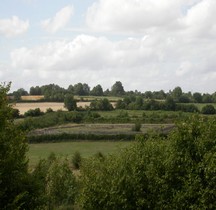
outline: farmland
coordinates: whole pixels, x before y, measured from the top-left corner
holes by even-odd
[[[115,142],[111,141],[104,141],[100,142],[96,141],[80,141],[76,142],[71,142],[51,143],[29,144],[29,150],[28,154],[30,166],[31,168],[35,166],[36,163],[38,163],[39,159],[47,158],[50,154],[50,153],[54,152],[57,156],[63,157],[67,157],[70,159],[73,154],[78,150],[81,154],[83,158],[86,158],[92,156],[98,152],[100,152],[106,155],[119,151],[123,148],[131,144],[133,142],[128,141],[124,142],[119,141]]]
[[[145,99],[140,96],[128,97],[121,101],[112,100],[116,105],[114,109],[110,104],[110,98],[100,100],[91,96],[76,98],[72,95],[65,94],[65,99],[70,97],[71,102],[78,102],[78,108],[69,109],[65,100],[65,105],[69,111],[64,109],[63,103],[58,103],[63,95],[46,96],[48,100],[27,103],[22,102],[16,104],[17,111],[6,106],[5,97],[2,97],[3,107],[7,114],[1,116],[5,119],[2,124],[8,129],[2,129],[4,158],[7,154],[7,164],[2,169],[7,169],[7,165],[13,165],[16,172],[19,165],[23,162],[23,171],[26,178],[24,181],[20,180],[21,186],[29,193],[26,199],[32,206],[36,205],[31,201],[36,201],[38,206],[54,209],[91,209],[98,209],[98,202],[100,209],[161,209],[177,209],[176,205],[183,204],[186,210],[189,204],[183,200],[190,200],[193,194],[192,205],[195,197],[198,205],[192,206],[193,209],[204,209],[203,202],[208,206],[209,202],[214,204],[215,200],[203,199],[199,202],[201,194],[211,198],[214,191],[215,181],[215,164],[213,159],[215,152],[215,113],[214,106],[206,106],[211,112],[202,112],[206,104],[188,103],[182,103],[169,97],[164,100]],[[95,101],[87,109],[79,108],[79,106],[85,107],[91,100]],[[10,117],[15,117],[15,122],[6,119]],[[187,194],[189,185],[192,193]],[[30,160],[26,165],[26,156]],[[13,174],[8,170],[6,174]],[[18,109],[23,114],[19,115]],[[9,185],[14,187],[14,182]],[[22,156],[17,156],[18,152]],[[25,209],[33,209],[29,207]]]
[[[20,114],[24,114],[26,112],[30,109],[40,108],[41,111],[46,112],[47,109],[50,108],[54,111],[63,110],[61,111],[66,111],[66,109],[63,102],[31,102],[25,103],[26,102],[22,103],[15,103],[13,104],[13,108],[15,108],[19,110],[20,112]],[[80,107],[85,108],[85,107],[90,105],[90,102],[86,101],[80,101],[78,102],[77,103],[77,107]],[[112,105],[115,106],[115,102],[112,102]]]
[[[61,110],[66,111],[66,109],[64,107],[64,103],[60,102],[37,102],[33,103],[17,103],[12,106],[20,111],[20,114],[23,114],[30,109],[40,108],[40,110],[44,112],[49,108],[50,108],[54,111]],[[80,106],[84,108],[86,107],[84,106],[89,106],[90,102],[78,102],[77,104],[78,108]]]

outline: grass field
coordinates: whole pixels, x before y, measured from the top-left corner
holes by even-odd
[[[64,125],[56,126],[48,128],[40,129],[36,129],[30,132],[30,135],[51,134],[67,133],[72,134],[82,133],[85,134],[99,134],[97,135],[104,134],[111,134],[115,135],[120,134],[136,134],[132,130],[134,124],[127,123],[121,124],[110,124],[106,123],[100,124],[92,123],[94,124],[85,124],[87,123],[81,124],[70,123]],[[143,133],[147,133],[148,131],[157,130],[169,129],[173,127],[173,124],[142,124],[139,134]]]
[[[80,141],[76,142],[51,143],[29,144],[29,150],[28,155],[30,168],[35,166],[35,165],[39,160],[43,158],[47,158],[50,154],[52,152],[54,152],[58,156],[71,158],[72,155],[77,151],[81,152],[82,157],[89,157],[97,153],[98,152],[102,152],[104,155],[111,154],[131,144],[133,142],[122,142],[120,141],[116,142],[112,141],[94,142],[91,141],[87,142]]]

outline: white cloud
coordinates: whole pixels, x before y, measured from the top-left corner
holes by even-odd
[[[87,14],[86,19],[88,26],[92,28],[97,30],[126,31],[133,32],[137,33],[146,32],[146,30],[152,30],[156,28],[167,27],[173,27],[175,28],[178,23],[177,20],[184,14],[183,7],[187,8],[200,0],[177,0],[173,1],[167,0],[133,0],[135,1],[127,0],[99,0],[92,5],[88,10]]]
[[[185,32],[193,38],[199,37],[203,37],[205,38],[209,36],[215,36],[216,34],[216,25],[215,21],[216,17],[216,1],[214,0],[202,0],[187,11],[187,14],[183,17],[179,19],[179,23],[184,27]]]
[[[12,37],[14,37],[20,35],[24,33],[28,30],[29,26],[29,22],[28,20],[24,21],[19,19],[19,17],[15,16],[14,16],[10,19],[0,19],[0,36],[1,34],[9,38]]]
[[[73,6],[66,6],[56,13],[54,17],[52,18],[47,19],[42,21],[41,24],[43,28],[47,31],[51,33],[55,33],[56,32],[60,29],[66,26],[70,19],[73,14]]]
[[[34,70],[41,69],[48,71],[57,70],[68,71],[72,71],[78,69],[88,69],[94,71],[112,68],[131,68],[140,67],[145,62],[149,63],[158,62],[159,58],[158,53],[155,53],[153,48],[146,46],[144,39],[128,39],[121,41],[113,42],[104,37],[99,37],[84,35],[79,35],[73,40],[68,42],[64,41],[58,41],[54,42],[31,49],[25,48],[21,48],[14,50],[11,54],[12,62],[13,66],[25,69],[30,69]]]
[[[106,88],[110,88],[113,83],[118,80],[122,81],[127,90],[135,89],[143,91],[148,90],[158,90],[163,89],[167,91],[177,86],[181,86],[185,90],[205,92],[215,92],[216,52],[216,44],[215,39],[216,27],[214,21],[216,18],[216,0],[177,0],[173,1],[167,0],[117,0],[99,0],[90,7],[86,19],[88,24],[91,28],[98,29],[104,32],[104,30],[117,31],[129,36],[129,38],[121,39],[121,36],[114,41],[103,36],[99,36],[80,35],[69,41],[64,40],[52,42],[32,48],[28,48],[24,47],[15,49],[11,52],[11,62],[14,69],[19,69],[22,77],[36,85],[51,83],[56,83],[63,86],[80,82],[87,82],[91,87],[99,83]],[[53,32],[59,29],[53,26],[62,24],[54,24],[56,18],[59,14],[54,18],[49,20],[47,25],[52,25],[49,30]]]
[[[120,80],[128,89],[149,90],[156,90],[161,89],[168,90],[173,88],[178,85],[183,88],[189,88],[193,85],[197,91],[215,91],[215,81],[211,79],[207,82],[204,78],[209,78],[215,72],[216,66],[214,49],[216,48],[216,44],[210,41],[201,43],[196,40],[192,43],[189,43],[180,37],[176,36],[172,37],[167,37],[162,34],[159,36],[150,35],[139,38],[130,38],[119,41],[112,41],[104,37],[100,37],[84,35],[80,35],[70,41],[57,41],[34,48],[19,48],[11,52],[11,61],[14,69],[24,69],[21,71],[32,72],[34,79],[40,81],[55,82],[60,85],[66,85],[78,82],[85,82],[92,86],[100,83],[104,86],[110,88],[113,81]],[[32,77],[30,74],[25,74],[25,77]],[[202,86],[197,85],[202,83]]]

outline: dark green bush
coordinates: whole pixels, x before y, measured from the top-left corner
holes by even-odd
[[[201,109],[202,114],[216,114],[216,110],[213,105],[205,105],[202,109],[202,111]]]
[[[37,109],[31,109],[24,113],[24,117],[34,117],[44,115],[44,112],[41,111],[40,108],[35,108]]]
[[[139,132],[141,128],[142,124],[138,121],[136,122],[135,123],[132,127],[132,131],[134,131]]]
[[[82,160],[82,158],[80,152],[77,151],[73,154],[72,159],[71,161],[74,169],[80,169],[81,164]]]
[[[194,116],[184,122],[178,123],[175,131],[168,135],[166,139],[160,135],[154,134],[137,138],[137,142],[130,147],[116,154],[109,156],[103,161],[93,158],[83,163],[81,171],[81,181],[82,185],[80,198],[80,202],[83,209],[93,210],[102,209],[185,209],[215,209],[216,203],[216,193],[215,189],[216,181],[216,119],[206,119]]]

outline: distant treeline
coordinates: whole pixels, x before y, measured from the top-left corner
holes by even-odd
[[[151,91],[141,92],[136,90],[134,91],[125,91],[121,81],[117,81],[112,85],[111,89],[104,90],[100,84],[97,85],[91,89],[88,84],[84,83],[79,83],[71,85],[67,88],[60,87],[59,85],[53,84],[31,87],[29,91],[24,90],[26,89],[21,88],[9,94],[9,95],[13,97],[15,101],[19,101],[21,98],[21,96],[32,95],[43,95],[44,97],[41,101],[63,102],[66,94],[71,94],[79,96],[114,96],[123,97],[128,96],[132,97],[139,96],[145,99],[165,100],[168,97],[172,97],[175,102],[180,103],[216,103],[216,91],[212,94],[195,92],[195,93],[188,92],[186,93],[182,91],[181,87],[176,87],[168,92],[162,90],[158,91]]]

